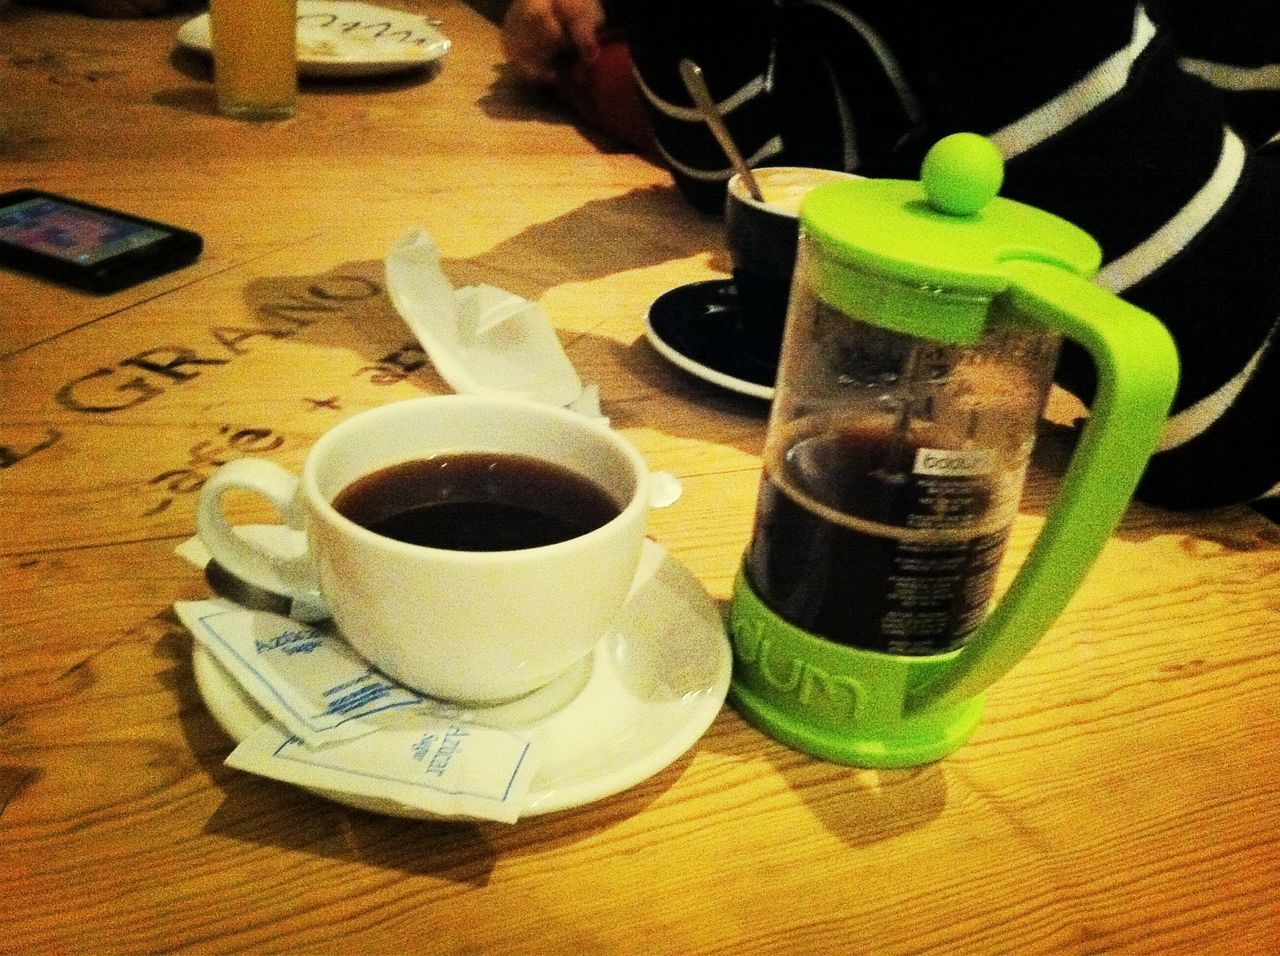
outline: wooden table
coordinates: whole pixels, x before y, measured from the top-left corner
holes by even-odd
[[[296,468],[316,436],[359,409],[444,388],[386,299],[380,262],[392,240],[416,225],[435,235],[455,285],[490,281],[543,304],[585,380],[600,383],[606,412],[655,466],[683,479],[684,499],[651,517],[650,533],[723,601],[750,529],[766,408],[703,384],[664,364],[642,338],[644,308],[665,289],[725,271],[718,224],[690,212],[653,165],[587,138],[557,106],[505,78],[494,26],[453,0],[429,3],[456,45],[437,75],[305,86],[297,118],[280,124],[246,125],[214,115],[207,63],[174,50],[179,18],[107,23],[0,4],[0,189],[34,185],[187,226],[206,236],[206,252],[195,266],[104,299],[0,272],[0,952],[728,953],[749,952],[1275,952],[1280,946],[1280,529],[1246,508],[1187,518],[1136,505],[1069,610],[1035,651],[994,689],[976,737],[951,759],[912,771],[864,772],[810,760],[762,736],[726,707],[693,751],[636,788],[583,807],[507,825],[414,822],[366,814],[222,766],[232,744],[205,710],[192,678],[192,643],[170,606],[211,593],[205,579],[173,552],[192,532],[194,491],[220,461],[255,452]],[[1011,548],[1016,558],[1038,530],[1070,433],[1048,426]]]

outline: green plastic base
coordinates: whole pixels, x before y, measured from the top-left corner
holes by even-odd
[[[729,700],[750,723],[792,748],[832,762],[876,769],[904,768],[935,761],[953,752],[968,739],[981,719],[984,701],[982,694],[951,707],[906,714],[902,705],[910,692],[933,681],[960,652],[924,657],[899,656],[843,646],[791,625],[766,606],[740,572],[730,607],[729,626],[734,655],[734,670]]]

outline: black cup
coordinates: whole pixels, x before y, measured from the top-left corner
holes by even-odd
[[[799,212],[804,196],[815,186],[852,176],[844,172],[804,167],[763,167],[753,171],[764,201],[754,200],[740,174],[729,179],[725,211],[727,244],[731,260],[743,338],[742,347],[752,353],[752,359],[775,368],[780,354],[787,307],[798,244]]]

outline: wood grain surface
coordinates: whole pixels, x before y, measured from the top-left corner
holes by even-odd
[[[0,923],[0,952],[629,953],[1272,953],[1280,951],[1280,528],[1245,508],[1185,517],[1135,505],[1067,612],[1032,654],[990,692],[986,716],[972,741],[950,759],[911,771],[869,772],[813,761],[762,736],[727,707],[691,752],[644,783],[607,800],[510,825],[412,822],[362,813],[222,766],[232,744],[208,714],[193,681],[190,638],[170,608],[211,589],[173,549],[192,534],[194,493],[221,461],[258,453],[295,468],[319,434],[360,409],[445,388],[386,299],[381,261],[392,241],[415,226],[433,233],[455,285],[490,282],[542,303],[584,379],[600,384],[606,412],[652,464],[682,478],[682,501],[652,515],[649,532],[724,602],[750,531],[767,408],[718,390],[666,365],[642,339],[646,305],[669,287],[727,271],[718,223],[687,210],[660,169],[575,126],[559,105],[506,77],[494,27],[459,2],[433,0],[416,8],[440,18],[455,47],[436,72],[365,81],[305,84],[296,119],[257,127],[215,115],[208,63],[173,42],[183,18],[104,22],[0,3],[0,190],[34,185],[185,226],[205,236],[207,252],[189,269],[101,298],[0,271]],[[1071,405],[1057,396],[1010,549],[1015,562],[1037,533],[1073,438]]]

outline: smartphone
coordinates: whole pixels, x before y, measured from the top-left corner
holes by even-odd
[[[0,264],[100,294],[116,291],[192,263],[199,255],[204,244],[198,233],[81,201],[27,188],[0,194]]]

